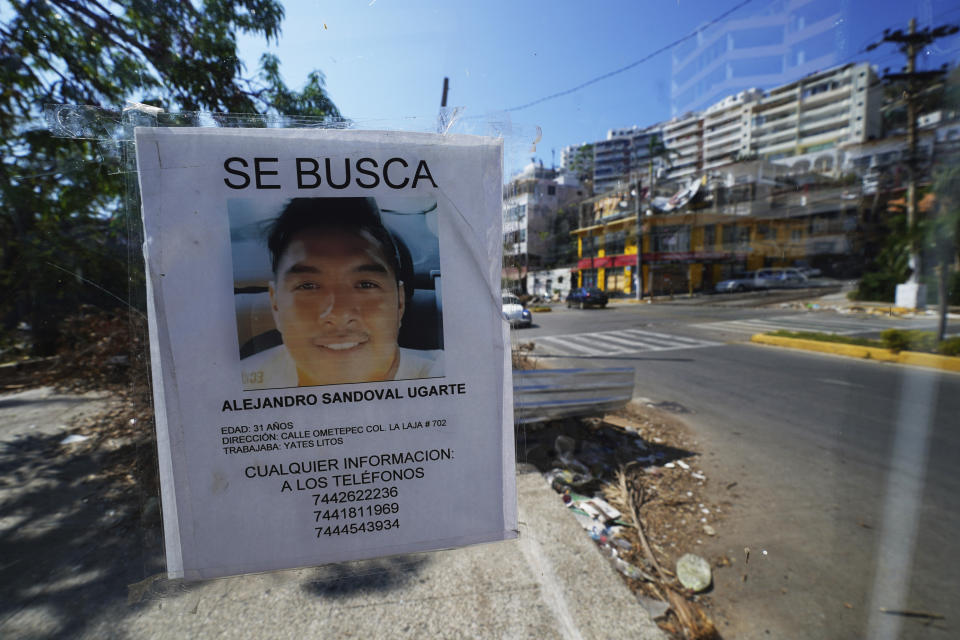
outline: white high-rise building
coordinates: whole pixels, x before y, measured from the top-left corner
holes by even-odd
[[[751,120],[749,128],[741,141],[740,150],[742,155],[754,155],[781,164],[794,165],[801,163],[816,171],[832,171],[840,162],[838,147],[845,144],[865,142],[881,135],[881,114],[882,88],[869,63],[853,63],[809,75],[797,81],[774,88],[750,106]]]
[[[750,127],[752,103],[761,98],[763,94],[759,89],[750,89],[728,97],[706,109],[703,116],[703,169],[706,170],[732,162],[741,156],[742,144]]]
[[[670,179],[685,179],[696,174],[702,169],[703,159],[703,120],[700,113],[691,113],[679,118],[675,118],[662,125],[664,144],[669,151],[667,158],[668,167],[667,174]]]

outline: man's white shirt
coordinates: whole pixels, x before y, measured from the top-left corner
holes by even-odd
[[[296,366],[288,351],[283,344],[252,355],[240,361],[244,391],[294,387],[298,386],[298,378]],[[399,348],[399,363],[393,380],[402,380],[439,377],[443,377],[442,350],[420,350]]]

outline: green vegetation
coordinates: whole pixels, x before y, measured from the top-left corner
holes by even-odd
[[[931,353],[938,353],[942,355],[956,356],[960,354],[960,337],[948,338],[938,343],[936,333],[931,331],[889,329],[881,332],[881,338],[884,347],[896,352],[903,351],[911,351]]]
[[[56,351],[62,320],[86,303],[102,309],[125,303],[142,310],[144,301],[138,220],[123,219],[123,199],[131,181],[118,164],[120,145],[107,139],[118,132],[126,99],[164,108],[164,125],[192,121],[169,113],[187,111],[244,114],[280,114],[340,119],[340,114],[325,92],[323,74],[314,71],[301,91],[290,90],[281,79],[277,57],[265,54],[256,73],[248,77],[237,53],[237,33],[258,34],[269,40],[278,39],[284,11],[278,0],[49,0],[43,1],[9,0],[0,18],[0,290],[0,348],[13,341],[21,322],[28,327],[33,352],[41,356]],[[85,127],[85,138],[55,138],[47,129],[44,105],[89,105],[100,120],[76,123]],[[223,126],[235,125],[235,121],[218,115],[216,121]]]
[[[765,334],[769,336],[818,341],[888,349],[894,352],[905,351],[923,352],[951,356],[960,356],[960,337],[955,337],[944,340],[938,345],[935,332],[931,331],[889,329],[882,332],[880,340],[859,337],[817,332],[778,330]]]

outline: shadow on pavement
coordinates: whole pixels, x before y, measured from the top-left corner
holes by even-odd
[[[423,566],[428,562],[428,558],[422,555],[406,555],[394,557],[331,565],[317,568],[313,577],[302,587],[305,592],[321,597],[334,599],[350,597],[362,592],[373,594],[387,592],[407,586],[410,581],[415,579]]]
[[[109,637],[124,637],[120,622],[144,610],[156,608],[165,599],[189,593],[206,593],[205,589],[216,581],[187,582],[166,579],[161,516],[154,482],[144,480],[156,476],[154,440],[141,434],[135,438],[111,437],[97,430],[111,421],[111,413],[96,417],[98,427],[82,429],[91,436],[74,444],[62,445],[66,432],[12,437],[0,443],[0,638],[52,638],[97,637],[104,628],[116,629]],[[298,588],[317,597],[336,599],[383,593],[407,587],[417,579],[428,558],[421,555],[405,556],[324,566],[311,570]]]
[[[29,398],[17,398],[6,398],[0,399],[0,409],[10,409],[23,406],[48,404],[52,401],[47,397]],[[90,402],[89,398],[79,397],[73,398],[60,395],[56,398],[55,402],[62,404],[85,404]]]
[[[0,637],[77,637],[109,609],[127,602],[127,586],[164,569],[158,509],[152,520],[141,520],[136,486],[126,468],[117,467],[121,461],[134,459],[133,444],[99,442],[94,439],[75,445],[61,445],[61,434],[21,437],[0,444]]]
[[[653,442],[647,442],[636,433],[597,419],[569,418],[550,422],[540,426],[518,428],[516,434],[517,461],[534,465],[540,472],[546,474],[555,469],[565,469],[581,476],[582,482],[578,489],[585,489],[589,485],[613,484],[617,470],[633,461],[644,466],[661,465],[698,455],[697,452]]]

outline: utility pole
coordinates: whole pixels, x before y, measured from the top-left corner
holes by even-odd
[[[870,51],[887,42],[895,44],[907,58],[903,73],[886,74],[883,79],[888,82],[904,82],[906,86],[903,96],[907,107],[907,141],[908,149],[907,166],[908,180],[906,202],[908,232],[910,236],[910,251],[909,264],[912,272],[907,282],[897,286],[896,305],[912,308],[922,308],[925,304],[925,287],[919,283],[922,271],[921,248],[916,232],[917,214],[916,185],[918,176],[917,139],[917,112],[919,105],[919,98],[925,88],[945,74],[945,69],[920,72],[916,71],[916,55],[937,39],[957,33],[957,25],[944,25],[934,28],[916,29],[916,19],[911,17],[906,34],[900,30],[893,31],[886,29],[882,40],[867,46],[866,50]]]
[[[642,258],[642,232],[643,222],[641,205],[642,187],[642,180],[638,177],[634,184],[634,214],[636,222],[636,235],[635,239],[636,247],[636,262],[635,271],[632,278],[636,281],[635,289],[636,299],[638,302],[642,300],[643,288]]]

